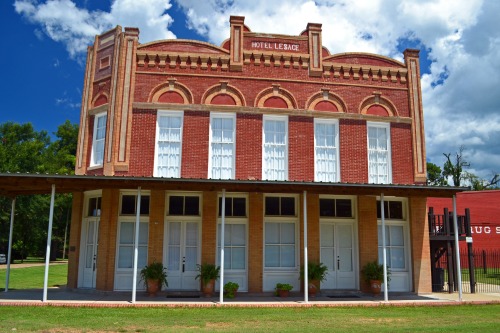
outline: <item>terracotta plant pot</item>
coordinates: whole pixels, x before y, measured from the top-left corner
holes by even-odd
[[[202,290],[205,297],[212,297],[214,290],[215,285],[215,281],[216,280],[212,279],[207,282],[208,283],[203,284],[203,286]]]
[[[159,280],[153,279],[147,279],[147,291],[150,297],[155,297],[160,289],[160,284]]]
[[[288,290],[286,290],[278,289],[278,293],[279,297],[281,297],[285,298],[289,296],[290,291]]]
[[[370,280],[370,289],[373,295],[376,296],[380,294],[381,292],[381,288],[382,284],[380,280]]]

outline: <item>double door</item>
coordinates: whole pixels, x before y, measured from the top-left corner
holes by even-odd
[[[199,290],[200,286],[200,281],[195,279],[197,274],[197,266],[200,262],[200,223],[195,221],[168,221],[166,227],[166,238],[167,242],[166,247],[166,263],[168,274],[168,290]]]
[[[327,266],[328,270],[327,279],[320,284],[322,289],[356,289],[356,277],[354,268],[355,264],[354,229],[354,223],[333,223],[320,223],[320,261]]]

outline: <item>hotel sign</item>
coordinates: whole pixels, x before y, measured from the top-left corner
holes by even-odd
[[[252,41],[251,43],[251,47],[255,49],[266,49],[270,50],[289,51],[293,51],[297,52],[300,51],[299,46],[299,44],[289,43],[272,42],[268,42]]]

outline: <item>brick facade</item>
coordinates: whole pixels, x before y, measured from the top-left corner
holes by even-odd
[[[320,24],[309,24],[301,36],[289,36],[253,33],[244,24],[243,17],[231,17],[231,38],[220,47],[197,41],[169,40],[140,44],[138,29],[118,27],[97,37],[94,45],[89,47],[78,146],[76,175],[154,177],[157,148],[157,118],[164,111],[182,111],[183,116],[180,173],[182,179],[202,180],[209,178],[211,122],[211,112],[235,115],[234,180],[263,180],[263,132],[264,116],[287,116],[287,172],[288,192],[279,195],[295,195],[296,215],[292,220],[296,225],[296,265],[285,274],[265,268],[265,197],[270,192],[260,191],[245,192],[247,212],[244,222],[247,227],[246,265],[247,292],[270,292],[270,282],[283,277],[298,285],[299,266],[304,262],[303,193],[294,190],[293,183],[315,182],[315,119],[331,119],[338,122],[338,154],[340,183],[369,183],[369,168],[367,122],[389,124],[392,184],[424,184],[425,166],[420,165],[425,158],[422,111],[419,83],[409,78],[418,68],[418,51],[405,52],[405,63],[377,55],[358,53],[331,54],[320,44],[323,38]],[[334,198],[350,198],[354,210],[346,223],[353,226],[352,258],[354,289],[367,290],[359,271],[363,265],[378,258],[376,197],[356,191],[330,192],[325,189],[307,194],[308,261],[321,261],[320,198],[325,195]],[[201,197],[199,263],[216,262],[218,201],[223,185],[212,188],[180,187],[165,189],[160,186],[144,189],[150,195],[147,262],[158,261],[166,262],[166,221],[168,194],[193,193]],[[95,289],[116,290],[117,253],[121,190],[132,190],[125,182],[121,189],[103,188]],[[406,251],[411,268],[407,279],[413,283],[406,291],[425,292],[430,290],[428,239],[426,232],[425,200],[403,197],[409,204],[407,222],[411,235]],[[80,252],[81,226],[85,218],[83,193],[75,194],[71,234],[70,272],[67,285],[79,287],[78,274],[83,256]],[[95,114],[108,113],[102,166],[90,167],[93,144]]]

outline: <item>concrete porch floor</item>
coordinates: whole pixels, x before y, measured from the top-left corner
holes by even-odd
[[[0,306],[41,306],[45,305],[56,306],[108,307],[141,306],[149,307],[156,306],[174,307],[183,306],[203,307],[222,306],[263,307],[290,307],[313,306],[329,307],[340,306],[431,306],[469,304],[500,304],[500,293],[478,294],[464,293],[460,303],[458,293],[435,293],[423,295],[418,295],[410,293],[390,293],[388,302],[384,301],[383,294],[375,297],[371,295],[358,292],[324,293],[314,298],[310,298],[308,303],[304,302],[303,294],[296,293],[287,298],[282,298],[269,295],[238,293],[234,299],[225,298],[222,305],[218,293],[209,298],[192,295],[182,295],[169,292],[162,292],[154,297],[150,297],[143,291],[138,291],[136,295],[136,302],[132,304],[132,292],[103,292],[92,290],[70,290],[65,287],[48,289],[47,302],[42,302],[43,294],[43,289],[18,290],[0,291]]]

